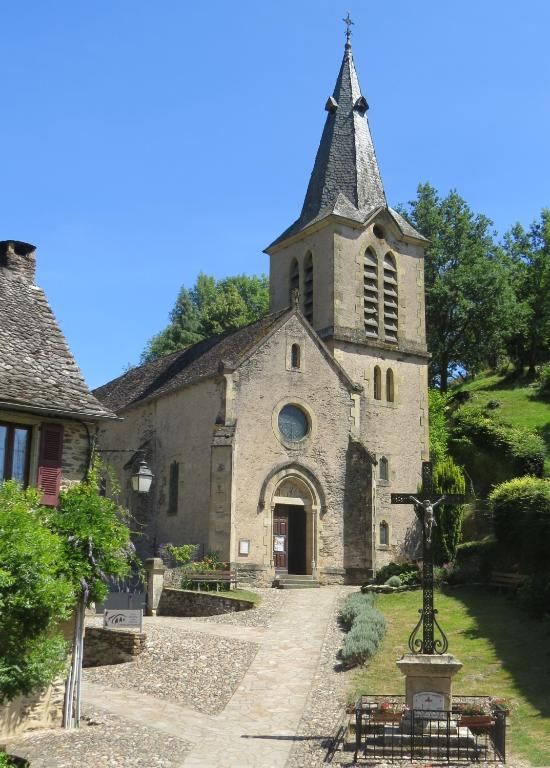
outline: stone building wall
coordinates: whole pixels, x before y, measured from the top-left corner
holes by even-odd
[[[144,557],[152,556],[162,544],[171,543],[177,545],[190,543],[197,544],[203,552],[208,546],[208,520],[210,493],[210,461],[212,434],[220,406],[220,382],[208,380],[120,413],[123,421],[105,423],[101,432],[100,448],[144,448],[146,459],[154,474],[150,494],[140,496],[131,490],[132,453],[104,453],[105,460],[113,467],[122,491],[121,500],[134,517],[135,541],[139,554]],[[170,465],[175,462],[179,465],[178,496],[177,508],[173,512],[169,510],[169,489]]]
[[[297,316],[292,316],[287,323],[268,339],[239,370],[235,383],[235,410],[237,414],[235,437],[233,518],[231,560],[240,569],[256,570],[258,577],[268,581],[272,578],[272,511],[269,493],[262,500],[262,487],[269,475],[280,467],[293,464],[308,471],[317,484],[322,500],[318,513],[317,564],[321,581],[344,581],[346,564],[370,568],[370,523],[365,523],[368,513],[364,492],[348,471],[350,439],[359,429],[359,396],[338,374],[321,351]],[[298,403],[309,413],[312,433],[301,443],[289,444],[282,440],[277,427],[278,412],[285,403]],[[289,352],[293,342],[300,344],[301,364],[299,371],[289,367]],[[250,550],[247,556],[239,555],[238,544],[240,538],[250,539]]]
[[[210,593],[164,587],[157,609],[157,616],[203,617],[243,611],[254,607],[251,601],[223,597],[223,593]]]

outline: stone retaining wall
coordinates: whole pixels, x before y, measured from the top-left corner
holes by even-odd
[[[157,615],[201,617],[246,610],[252,608],[254,604],[250,601],[223,597],[223,593],[211,593],[177,589],[164,587],[157,609]]]
[[[20,696],[0,707],[0,739],[10,738],[26,731],[51,728],[61,726],[62,722],[65,691],[65,680],[59,679],[41,691],[36,691],[27,696]]]
[[[145,649],[146,634],[122,629],[113,630],[100,627],[87,627],[85,633],[84,644],[83,667],[91,667],[117,664],[131,661]]]

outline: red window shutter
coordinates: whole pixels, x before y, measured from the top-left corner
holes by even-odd
[[[44,493],[41,503],[48,506],[56,506],[58,503],[61,478],[63,446],[63,426],[58,424],[43,424],[41,430],[41,439],[39,459],[38,486]]]

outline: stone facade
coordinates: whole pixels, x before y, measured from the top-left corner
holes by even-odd
[[[364,581],[377,567],[394,558],[415,553],[417,534],[413,509],[390,505],[390,493],[418,488],[422,460],[428,459],[427,364],[423,273],[426,239],[387,204],[366,114],[369,107],[361,92],[348,41],[333,95],[325,107],[328,115],[300,217],[269,246],[271,314],[239,331],[207,340],[136,369],[96,390],[96,396],[125,420],[105,425],[101,439],[104,446],[144,448],[156,477],[149,498],[133,501],[128,493],[128,463],[112,458],[140,533],[136,543],[145,556],[160,553],[163,544],[197,543],[199,557],[210,548],[239,570],[239,579],[271,584],[277,569],[310,575],[323,583]],[[302,419],[300,438],[284,436],[280,418]],[[276,549],[288,545],[288,564]],[[290,541],[297,550],[290,556]]]
[[[145,633],[122,629],[114,630],[101,627],[86,627],[84,641],[83,667],[93,667],[107,665],[112,665],[129,662],[142,653],[146,644],[146,637]]]

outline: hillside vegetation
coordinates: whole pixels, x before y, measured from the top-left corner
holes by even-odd
[[[453,400],[467,398],[467,404],[475,407],[484,408],[494,421],[533,431],[543,439],[545,447],[545,455],[544,470],[545,476],[550,476],[550,400],[544,400],[539,397],[537,383],[525,376],[490,374],[483,374],[452,389]]]

